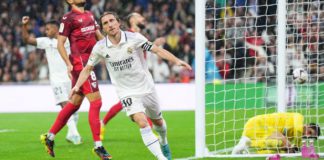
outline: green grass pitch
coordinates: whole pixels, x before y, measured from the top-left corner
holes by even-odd
[[[41,133],[47,132],[57,115],[57,113],[6,113],[0,115],[0,160],[55,160],[45,153],[44,147],[40,142],[39,138]],[[122,112],[117,115],[106,127],[105,139],[103,142],[106,148],[113,157],[114,160],[153,160],[154,158],[144,145],[141,138],[138,127]],[[194,112],[190,111],[182,111],[180,112],[164,112],[164,116],[168,123],[169,141],[173,154],[175,158],[194,156]],[[69,143],[65,140],[66,132],[66,128],[63,129],[57,136],[55,140],[55,152],[57,160],[94,160],[99,159],[92,152],[93,143],[89,125],[88,122],[88,114],[84,112],[80,113],[78,128],[84,142],[83,144],[76,146]],[[6,128],[11,132],[1,132]]]
[[[46,132],[53,122],[57,115],[57,113],[2,113],[0,116],[0,160],[55,160],[45,153],[44,147],[40,142],[39,138],[40,134]],[[104,145],[112,155],[114,160],[154,160],[154,158],[143,144],[137,126],[126,117],[125,113],[119,113],[106,127],[105,141],[103,141]],[[194,111],[169,111],[164,113],[164,116],[168,124],[168,137],[171,149],[173,154],[173,158],[182,158],[194,156],[194,131]],[[55,141],[56,145],[55,148],[56,160],[94,160],[98,159],[91,151],[93,144],[88,123],[87,113],[82,112],[80,115],[78,127],[83,139],[84,143],[77,146],[71,144],[65,141],[66,131],[65,127],[57,136]],[[266,158],[248,158],[255,160],[263,160]],[[213,159],[226,159],[224,158],[203,158],[208,160]],[[225,158],[228,159],[236,159],[234,158]],[[10,132],[3,132],[6,130]],[[283,158],[284,160],[290,158]],[[292,158],[296,160],[297,158]]]

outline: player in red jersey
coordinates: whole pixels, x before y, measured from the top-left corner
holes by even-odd
[[[72,86],[74,86],[82,69],[86,65],[93,47],[97,41],[103,38],[99,30],[99,28],[91,12],[85,11],[84,6],[87,0],[65,0],[71,7],[71,11],[64,15],[61,22],[59,30],[58,42],[57,47],[68,69],[68,74],[72,81]],[[48,153],[53,157],[55,156],[53,148],[54,146],[54,137],[65,125],[72,114],[78,110],[85,96],[89,100],[90,104],[89,115],[89,121],[95,146],[93,150],[102,160],[108,160],[112,158],[104,148],[100,139],[100,120],[99,115],[102,102],[95,73],[92,72],[85,83],[82,86],[79,92],[71,97],[69,103],[62,109],[48,133],[41,136],[42,140],[46,147]],[[64,48],[64,44],[68,37],[70,43],[71,53],[68,58],[66,49]]]
[[[46,22],[45,29],[46,37],[41,37],[35,38],[28,33],[28,25],[30,20],[29,16],[24,16],[22,19],[22,36],[24,43],[36,46],[36,48],[45,50],[46,57],[48,62],[50,83],[54,94],[56,104],[63,108],[68,102],[69,96],[69,92],[71,88],[71,82],[68,76],[66,67],[63,60],[60,55],[57,49],[57,39],[59,27],[59,23],[53,20]],[[67,122],[68,131],[66,138],[67,141],[77,145],[82,143],[81,137],[77,129],[77,125],[79,117],[76,111]],[[71,49],[68,42],[64,46],[69,50]]]
[[[130,13],[126,18],[127,26],[129,27],[128,30],[128,31],[133,32],[141,32],[141,30],[145,29],[145,19],[141,14],[134,12],[132,13]],[[104,126],[114,117],[123,109],[121,102],[118,102],[118,103],[112,106],[107,113],[102,121],[101,128],[101,132],[100,137],[103,141],[104,137],[104,133],[105,131]],[[153,43],[158,46],[160,46],[163,41],[165,41],[163,37],[159,38],[157,38]],[[147,119],[151,127],[153,127],[152,121],[148,118]]]

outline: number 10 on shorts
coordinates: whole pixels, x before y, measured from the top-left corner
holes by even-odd
[[[132,105],[132,98],[126,98],[122,100],[122,105],[124,108],[128,107]]]

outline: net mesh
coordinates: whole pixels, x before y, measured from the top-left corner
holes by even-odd
[[[277,38],[281,36],[277,34],[277,0],[238,0],[234,1],[228,0],[206,0],[206,55],[205,59],[206,75],[206,114],[206,145],[209,151],[215,154],[231,154],[232,149],[239,141],[243,131],[244,125],[250,118],[257,115],[273,113],[277,111],[277,89],[276,85],[277,77]],[[304,125],[312,122],[317,123],[324,128],[324,87],[323,83],[324,77],[324,44],[324,2],[307,0],[287,0],[286,51],[281,51],[286,53],[286,98],[286,112],[298,112],[304,116]],[[309,76],[309,80],[304,84],[295,84],[292,78],[292,71],[297,68],[304,68]],[[323,145],[319,139],[314,143],[318,152],[323,152]],[[255,148],[251,153],[258,153],[259,148]]]

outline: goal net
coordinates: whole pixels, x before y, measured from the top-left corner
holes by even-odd
[[[304,116],[304,125],[313,122],[324,128],[324,53],[324,2],[319,0],[285,0],[283,8],[279,9],[281,1],[274,0],[206,0],[205,5],[205,48],[205,90],[204,95],[205,101],[204,116],[204,136],[201,140],[205,141],[204,148],[204,156],[233,156],[231,153],[233,148],[240,140],[246,122],[254,116],[279,112],[298,112]],[[303,84],[298,84],[293,81],[292,71],[297,68],[304,68],[307,72],[309,77],[307,82]],[[271,152],[264,152],[259,148],[250,147],[248,156],[261,156]],[[317,153],[324,152],[324,144],[320,139],[314,143]],[[299,152],[290,155],[300,156]],[[281,152],[279,148],[274,152]],[[196,118],[200,118],[196,112]]]

